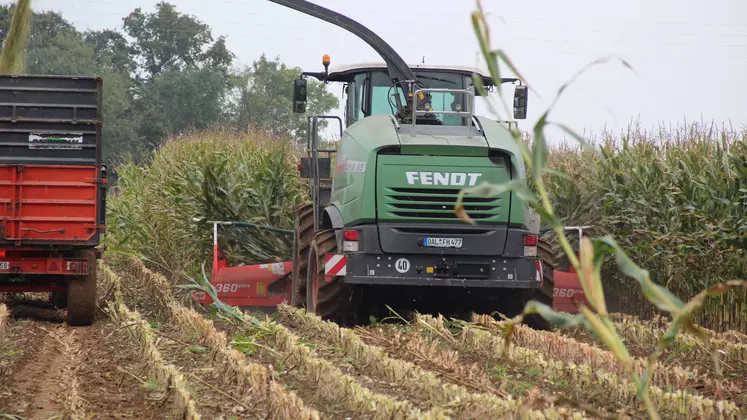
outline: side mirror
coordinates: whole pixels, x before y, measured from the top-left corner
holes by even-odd
[[[523,85],[518,85],[520,86],[516,86],[514,96],[514,119],[526,119],[527,112],[528,94],[527,86]]]
[[[293,113],[303,113],[306,111],[307,93],[307,80],[302,78],[294,79],[293,92]]]

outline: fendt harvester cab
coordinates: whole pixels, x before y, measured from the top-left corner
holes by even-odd
[[[467,224],[456,216],[454,207],[460,190],[486,183],[498,184],[525,178],[523,157],[506,124],[474,114],[476,90],[473,74],[490,90],[496,82],[476,69],[454,66],[407,65],[383,40],[353,20],[302,0],[270,0],[339,25],[360,37],[380,53],[386,62],[329,68],[329,56],[323,56],[323,72],[304,72],[294,83],[294,112],[306,112],[307,77],[344,85],[345,106],[344,129],[342,119],[332,116],[309,115],[307,154],[300,163],[301,177],[309,179],[312,202],[299,208],[294,241],[292,303],[342,324],[366,321],[369,315],[385,312],[387,307],[460,315],[476,312],[516,313],[530,297],[552,304],[552,257],[547,246],[538,240],[540,218],[515,194],[507,192],[491,197],[465,196],[464,208],[476,224]],[[319,148],[318,129],[320,119],[338,119],[341,135],[337,150],[324,150]],[[527,89],[518,79],[502,79],[498,83],[515,83],[514,115],[518,120],[526,117]]]

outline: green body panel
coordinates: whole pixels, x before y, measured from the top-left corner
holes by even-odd
[[[519,148],[506,127],[485,117],[477,117],[484,133],[476,131],[471,137],[398,133],[393,116],[381,114],[361,119],[349,126],[341,138],[333,178],[331,204],[339,210],[345,226],[377,222],[450,223],[463,223],[453,215],[453,207],[458,189],[469,187],[471,176],[477,185],[482,182],[501,183],[513,179],[525,179],[524,162]],[[531,211],[525,203],[509,192],[496,197],[483,199],[470,198],[464,201],[469,214],[480,224],[528,226]],[[491,149],[502,151],[510,156],[510,167],[501,160],[491,160],[488,156]],[[383,148],[400,149],[397,153],[378,154]],[[415,172],[414,179],[408,180],[407,172]],[[419,181],[422,171],[426,182]]]
[[[496,164],[486,156],[479,157],[469,156],[437,156],[381,155],[378,160],[377,199],[379,222],[462,223],[453,212],[459,190],[482,182],[501,183],[509,181],[510,175],[505,165]],[[465,197],[465,208],[479,224],[504,225],[508,224],[509,218],[510,193],[506,192],[496,197],[485,198]]]
[[[488,144],[483,135],[473,128],[475,134],[471,137],[461,136],[437,136],[418,134],[414,135],[410,134],[400,134],[399,139],[401,146],[401,154],[409,154],[422,155],[424,154],[446,156],[488,156]]]
[[[345,226],[374,222],[376,218],[375,199],[375,170],[378,151],[388,146],[399,146],[399,141],[392,116],[380,114],[362,119],[347,127],[341,138],[337,153],[336,162],[333,175],[331,203],[340,211]]]
[[[511,155],[512,171],[512,179],[519,179],[526,180],[525,167],[524,159],[519,146],[507,127],[496,121],[483,117],[476,116],[484,132],[490,148],[503,150]],[[511,203],[511,215],[510,226],[531,227],[533,231],[539,231],[539,217],[524,201],[517,198],[515,194]]]

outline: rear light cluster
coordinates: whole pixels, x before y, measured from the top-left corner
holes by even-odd
[[[533,257],[537,257],[537,250],[538,236],[531,234],[524,236],[524,256]]]
[[[360,232],[357,230],[347,230],[347,229],[343,231],[343,252],[359,252],[359,238]]]

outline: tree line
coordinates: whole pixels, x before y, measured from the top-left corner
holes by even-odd
[[[122,19],[122,27],[95,31],[80,31],[59,13],[51,11],[33,12],[25,73],[34,74],[102,76],[104,85],[102,134],[105,160],[111,163],[125,156],[140,160],[170,137],[195,129],[205,129],[219,125],[239,130],[259,130],[278,138],[299,140],[305,138],[306,120],[304,116],[292,113],[292,80],[300,74],[301,68],[287,66],[277,58],[271,59],[264,54],[249,65],[241,65],[227,46],[225,36],[215,38],[210,27],[195,16],[179,12],[175,6],[167,2],[159,2],[151,12],[138,8]],[[325,113],[339,106],[339,100],[320,83],[310,80],[308,111],[312,113]],[[9,28],[14,6],[2,5],[0,9],[0,41],[4,41]]]

